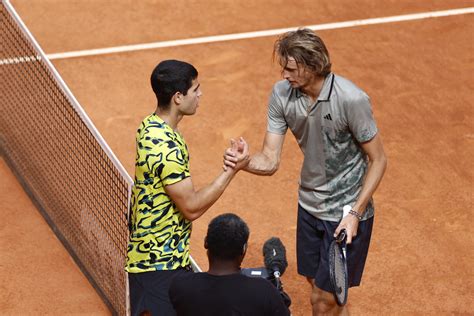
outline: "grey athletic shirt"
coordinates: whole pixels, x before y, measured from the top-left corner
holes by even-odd
[[[288,128],[292,131],[304,155],[304,159],[299,182],[299,204],[314,216],[320,219],[330,221],[339,221],[342,216],[342,207],[347,204],[353,205],[359,195],[367,169],[367,156],[359,144],[370,140],[377,134],[377,127],[373,117],[370,100],[367,94],[347,79],[331,73],[326,77],[317,102],[313,103],[310,98],[297,89],[293,89],[287,80],[278,81],[274,86],[269,102],[267,131],[276,134],[285,134]],[[364,219],[372,217],[374,212],[373,203],[371,199],[364,214]]]

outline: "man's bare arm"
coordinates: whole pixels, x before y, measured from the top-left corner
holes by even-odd
[[[276,134],[267,132],[265,136],[263,145],[261,151],[254,154],[250,157],[250,162],[244,170],[251,173],[259,175],[272,175],[278,170],[280,162],[282,149],[284,141],[285,135]],[[226,150],[224,157],[224,170],[234,168],[236,159],[234,154],[230,148]]]
[[[362,186],[362,188],[356,202],[352,207],[352,209],[362,215],[370,199],[375,192],[384,174],[387,164],[387,160],[380,137],[377,135],[371,140],[360,145],[369,157],[368,170]],[[346,216],[341,222],[336,230],[334,236],[338,235],[341,229],[345,228],[347,231],[347,242],[348,244],[352,242],[352,238],[356,236],[358,227],[358,219],[354,216]]]
[[[185,179],[176,183],[165,187],[166,192],[177,206],[187,220],[193,221],[198,218],[208,210],[219,198],[230,183],[232,179],[238,171],[244,168],[249,163],[248,148],[247,144],[242,138],[239,149],[236,144],[233,144],[233,149],[236,153],[237,160],[235,168],[222,171],[215,179],[214,181],[201,189],[196,191],[191,177]]]
[[[197,191],[195,189],[191,177],[185,179],[176,183],[165,187],[166,192],[177,206],[187,220],[193,221],[202,215],[217,201],[231,181],[236,173],[234,169],[230,169],[222,172],[212,183]]]
[[[377,134],[373,139],[360,145],[367,154],[369,158],[367,175],[365,177],[362,189],[354,206],[353,209],[362,215],[370,199],[375,192],[385,172],[387,164],[387,160],[380,137]]]

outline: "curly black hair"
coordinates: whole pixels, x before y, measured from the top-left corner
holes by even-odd
[[[216,217],[209,223],[206,240],[209,253],[213,258],[228,259],[236,259],[244,253],[244,246],[247,242],[249,237],[249,229],[246,223],[238,216],[232,213],[225,213]]]

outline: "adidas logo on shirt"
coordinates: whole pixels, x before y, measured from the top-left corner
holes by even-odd
[[[330,113],[326,115],[325,114],[324,119],[326,119],[332,121],[332,118]]]

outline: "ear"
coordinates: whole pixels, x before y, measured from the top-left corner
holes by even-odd
[[[204,242],[204,248],[207,249],[208,249],[208,246],[207,237],[206,235]]]
[[[183,94],[180,92],[178,91],[173,95],[172,100],[173,102],[178,105],[181,104],[183,98]]]
[[[248,245],[246,242],[243,246],[242,256],[245,256],[248,246]]]

